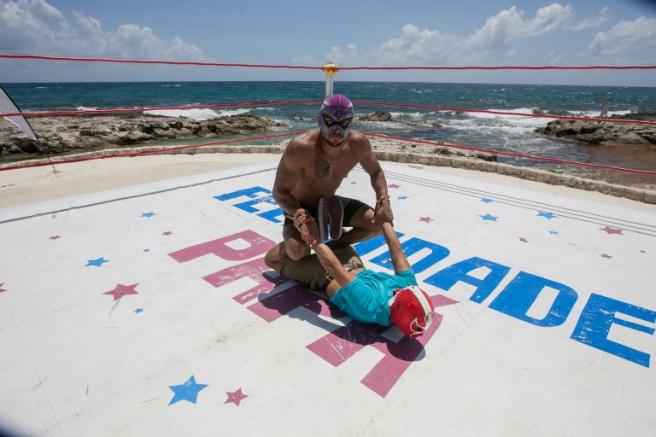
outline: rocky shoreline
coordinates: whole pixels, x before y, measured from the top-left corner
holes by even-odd
[[[160,141],[219,137],[260,133],[276,129],[289,128],[287,124],[252,115],[239,115],[220,117],[200,121],[184,117],[177,118],[149,115],[120,115],[114,116],[40,118],[30,119],[30,123],[40,140],[36,142],[26,137],[12,124],[5,121],[0,123],[0,156],[18,158],[44,154],[55,155],[72,152],[96,150],[102,148],[112,148],[152,143]]]
[[[189,140],[199,138],[212,138],[259,133],[291,127],[281,122],[249,114],[219,117],[201,121],[183,117],[172,117],[128,114],[124,115],[77,117],[35,118],[29,120],[41,141],[36,142],[26,137],[13,125],[7,122],[0,122],[0,157],[10,157],[14,160],[43,154],[56,155],[73,152],[151,144],[171,140]],[[554,120],[534,131],[539,134],[554,138],[572,140],[585,145],[612,146],[641,146],[656,147],[656,126],[599,122],[576,120]],[[364,121],[390,121],[394,118],[390,112],[376,112],[358,117]],[[620,118],[656,120],[656,114],[631,114]],[[494,159],[486,155],[479,157],[488,161]],[[450,153],[443,149],[438,149],[437,153]],[[404,150],[411,153],[415,150]]]
[[[194,147],[185,145],[238,135],[250,135],[288,129],[289,125],[273,120],[247,114],[221,117],[200,121],[189,118],[131,114],[124,115],[77,117],[37,118],[29,120],[41,141],[37,143],[27,138],[13,125],[0,118],[0,166],[9,166],[30,160],[51,157],[55,160],[66,159],[73,154],[97,154],[110,156],[134,149],[143,150],[174,147],[168,154],[176,150],[195,153]],[[641,168],[653,168],[650,163],[656,163],[656,127],[644,125],[555,120],[536,130],[539,134],[572,141],[572,147],[577,147],[577,143],[585,147],[591,146],[604,157],[600,161],[635,168],[637,162],[644,164]],[[373,139],[371,141],[375,151],[381,158],[391,153],[413,157],[428,156],[440,163],[453,159],[464,159],[482,164],[508,161],[494,154],[463,150],[446,146],[425,145],[420,142]],[[598,171],[594,169],[534,166],[527,167],[549,168],[550,172],[595,179],[626,186],[653,190],[656,186],[653,176]],[[359,116],[361,120],[389,122],[394,119],[391,113],[378,112]],[[289,140],[285,139],[269,146],[276,151],[281,151]],[[656,114],[644,114],[642,119],[656,120]],[[637,118],[641,116],[632,114],[626,118]],[[589,150],[584,153],[596,153]]]
[[[656,148],[656,125],[625,124],[619,123],[586,121],[578,120],[555,120],[550,122],[544,127],[535,129],[535,132],[551,137],[573,140],[587,145],[610,146],[648,146]],[[656,121],[656,114],[633,114],[613,118],[624,119],[628,118],[642,120]]]
[[[214,138],[261,133],[291,127],[284,123],[253,115],[239,115],[219,117],[200,121],[185,117],[172,117],[128,114],[124,115],[77,117],[37,118],[29,120],[40,141],[36,142],[28,138],[13,124],[0,120],[0,161],[14,161],[41,157],[45,155],[54,156],[73,153],[141,146],[146,147],[175,140],[191,140],[199,138]],[[497,156],[490,154],[454,150],[449,148],[417,144],[410,144],[393,141],[373,141],[376,145],[384,144],[384,150],[402,153],[422,154],[422,153],[473,158],[488,161],[497,161]],[[377,112],[372,114],[361,116],[361,120],[379,121],[392,120],[392,114],[384,112]],[[288,141],[284,141],[276,145],[281,147]]]

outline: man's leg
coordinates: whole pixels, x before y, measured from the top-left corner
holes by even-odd
[[[279,272],[285,262],[290,260],[285,251],[285,244],[286,243],[282,242],[277,244],[266,253],[264,259],[265,264],[270,268],[278,272]]]
[[[374,215],[374,210],[364,203],[357,200],[341,197],[344,208],[344,227],[352,226],[351,230],[345,233],[338,239],[327,243],[331,247],[336,248],[359,242],[373,237],[381,233],[381,229],[379,225],[372,223]]]
[[[284,248],[287,255],[291,260],[297,261],[310,255],[310,248],[302,239],[300,232],[297,230],[292,222],[286,220],[283,230],[283,236]]]
[[[297,261],[291,260],[287,255],[285,248],[285,243],[281,242],[268,251],[265,257],[265,261],[266,265],[285,277],[303,284],[314,290],[324,290],[330,281],[316,254],[305,257]]]
[[[319,290],[326,291],[329,297],[339,288],[339,284],[327,275],[316,254],[304,258],[298,261],[292,261],[285,252],[284,243],[279,243],[267,252],[265,256],[265,261],[266,265],[276,271],[284,277],[301,283],[313,290]],[[363,263],[352,246],[347,246],[334,251],[337,258],[348,271],[359,271],[364,269]]]

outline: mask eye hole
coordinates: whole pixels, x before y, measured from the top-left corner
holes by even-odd
[[[416,318],[410,323],[411,333],[412,336],[417,336],[425,333],[430,325],[431,323],[431,317],[427,315],[425,319],[425,323],[424,326],[421,326]]]
[[[345,119],[338,122],[338,123],[341,127],[345,129],[349,127],[352,122],[353,119],[351,118],[347,119]]]
[[[330,127],[338,123],[337,122],[337,121],[328,115],[322,114],[323,120],[327,127]]]

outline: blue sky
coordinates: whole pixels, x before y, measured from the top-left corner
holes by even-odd
[[[376,0],[315,2],[299,1],[158,1],[0,0],[0,53],[21,53],[84,56],[320,65],[329,59],[343,65],[439,65],[656,64],[656,2],[644,0],[593,0],[581,1],[519,0],[511,1],[461,0],[457,2]],[[0,82],[29,81],[182,80],[323,80],[320,72],[97,65],[68,65],[38,62],[0,61]],[[636,85],[656,86],[656,71],[582,72],[521,72],[341,72],[337,80],[364,80]]]

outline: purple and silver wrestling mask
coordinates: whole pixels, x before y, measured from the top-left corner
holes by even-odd
[[[331,146],[339,146],[347,137],[349,132],[349,128],[354,116],[354,110],[352,102],[345,95],[334,95],[325,99],[322,105],[319,116],[319,124],[321,133]],[[339,134],[339,140],[335,141],[333,138],[335,134]]]

